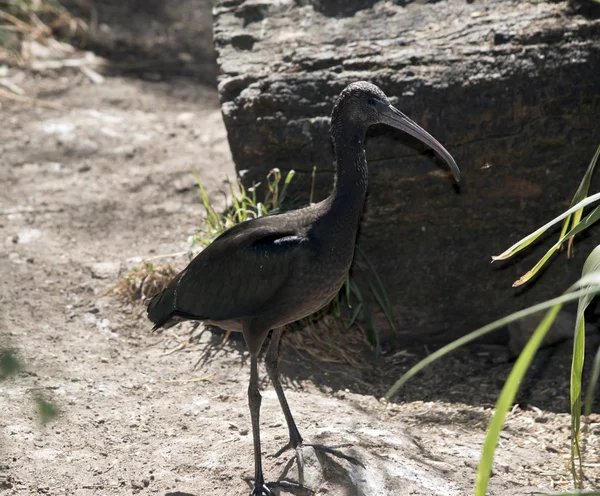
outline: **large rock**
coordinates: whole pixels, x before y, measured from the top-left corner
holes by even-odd
[[[370,192],[363,218],[359,242],[379,271],[390,296],[400,328],[414,339],[446,340],[532,302],[561,293],[576,277],[593,240],[581,242],[575,261],[555,260],[540,282],[517,298],[510,283],[535,263],[540,247],[513,264],[489,266],[490,258],[563,210],[568,204],[597,145],[600,134],[600,23],[593,8],[579,11],[566,3],[485,0],[470,2],[459,0],[431,3],[379,2],[220,0],[215,9],[214,35],[220,69],[219,91],[233,156],[238,170],[247,170],[246,181],[260,181],[272,167],[299,171],[293,189],[306,198],[310,189],[312,171],[315,166],[317,199],[324,197],[331,189],[333,153],[329,135],[329,116],[336,96],[349,82],[366,79],[382,87],[394,104],[437,137],[452,152],[463,172],[461,188],[454,187],[447,170],[414,140],[385,126],[372,128],[366,145],[370,168]]]

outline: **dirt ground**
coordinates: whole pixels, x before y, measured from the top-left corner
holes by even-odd
[[[195,168],[216,205],[225,208],[225,177],[235,175],[213,79],[215,68],[204,79],[170,74],[116,71],[98,85],[71,68],[40,73],[12,68],[6,76],[29,94],[65,108],[47,108],[2,100],[0,110],[0,228],[2,233],[0,303],[0,346],[16,348],[26,370],[0,386],[0,493],[65,495],[150,494],[189,496],[208,494],[248,495],[244,478],[253,474],[252,443],[246,393],[249,376],[246,351],[238,338],[220,346],[220,335],[183,325],[154,336],[141,310],[124,304],[109,292],[123,275],[142,259],[185,266],[188,236],[197,229],[203,214],[191,168]],[[398,351],[377,361],[365,358],[361,368],[311,359],[289,339],[284,343],[282,373],[290,404],[305,438],[324,443],[352,442],[348,451],[366,463],[366,471],[332,459],[315,458],[317,494],[344,495],[472,495],[477,462],[494,401],[512,365],[507,347],[482,345],[458,352],[413,380],[394,403],[385,408],[377,401],[396,378],[428,351],[400,342]],[[570,343],[541,352],[520,394],[519,404],[509,416],[496,455],[490,495],[517,495],[563,490],[571,487],[568,463],[569,440],[568,389]],[[287,441],[285,423],[272,388],[265,379],[262,412],[263,452],[272,453]],[[588,488],[600,486],[600,416],[589,417],[585,464]],[[45,427],[38,425],[32,397],[39,392],[60,407],[60,417]],[[289,453],[278,459],[265,458],[267,480],[275,480],[286,470]],[[597,346],[600,339],[593,335],[589,344]]]

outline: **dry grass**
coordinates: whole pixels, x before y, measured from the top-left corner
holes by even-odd
[[[12,66],[26,66],[42,52],[46,58],[53,57],[55,51],[59,57],[61,50],[56,50],[61,44],[54,39],[59,33],[62,38],[82,37],[88,30],[87,24],[81,19],[74,16],[55,1],[49,0],[0,0],[0,64],[6,64]]]
[[[140,266],[133,269],[125,276],[121,278],[111,292],[122,300],[132,305],[137,305],[160,292],[167,286],[170,281],[178,272],[170,263],[164,266],[156,267],[151,262],[143,262]]]
[[[282,341],[285,348],[297,352],[301,350],[317,361],[331,363],[343,363],[348,364],[357,369],[362,370],[372,368],[372,353],[367,352],[373,348],[368,339],[366,331],[356,322],[348,328],[348,322],[338,316],[326,315],[302,328],[295,328],[285,333]]]

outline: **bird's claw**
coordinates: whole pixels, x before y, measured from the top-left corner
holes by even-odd
[[[280,480],[280,481],[269,482],[265,484],[270,488],[277,487],[287,489],[301,489],[315,493],[312,490],[300,484],[287,481]]]
[[[300,443],[295,446],[292,442],[289,442],[275,453],[269,456],[276,458],[288,450],[295,449],[298,462],[298,466],[301,471],[304,467],[302,451],[302,447],[311,447],[317,451],[319,451],[330,454],[336,457],[344,459],[355,465],[365,468],[365,466],[361,461],[356,458],[342,452],[337,448],[342,448],[351,447],[351,444],[344,444],[329,446],[316,443],[304,442]]]
[[[289,442],[281,448],[276,452],[267,456],[273,458],[277,458],[283,454],[285,452],[294,448],[293,443]]]
[[[330,446],[314,443],[303,443],[302,446],[309,446],[318,451],[330,454],[336,457],[344,459],[350,462],[351,464],[360,466],[366,468],[362,462],[356,458],[346,454],[338,450],[338,448],[342,448],[351,447],[351,444],[343,444]]]
[[[271,489],[272,488],[297,489],[304,489],[313,493],[313,491],[297,483],[282,480],[270,482],[264,482],[259,485],[254,484],[254,479],[249,478],[244,480],[250,484],[254,486],[250,496],[275,496]]]
[[[261,487],[255,487],[252,492],[250,496],[274,496],[273,492],[268,488],[269,487],[265,485]]]
[[[274,496],[273,492],[271,491],[268,483],[264,483],[256,484],[253,478],[243,478],[252,487],[252,491],[250,496]]]

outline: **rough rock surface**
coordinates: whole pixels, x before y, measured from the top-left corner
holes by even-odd
[[[555,260],[540,283],[517,298],[510,284],[536,262],[540,249],[509,265],[489,267],[489,258],[561,212],[571,198],[594,151],[600,132],[600,85],[596,82],[600,61],[600,22],[595,11],[582,11],[564,2],[475,1],[451,0],[433,3],[373,2],[221,0],[215,8],[214,35],[220,69],[219,93],[233,157],[248,182],[260,181],[271,168],[296,169],[295,191],[307,198],[313,167],[316,167],[316,200],[325,196],[331,188],[333,154],[329,134],[329,117],[335,97],[350,82],[366,78],[382,87],[394,103],[447,146],[464,172],[460,189],[454,188],[446,169],[411,138],[386,127],[371,128],[366,146],[371,171],[369,196],[363,217],[359,243],[381,273],[400,327],[411,339],[446,340],[527,304],[561,292],[576,278],[592,240],[581,243],[576,261]]]

